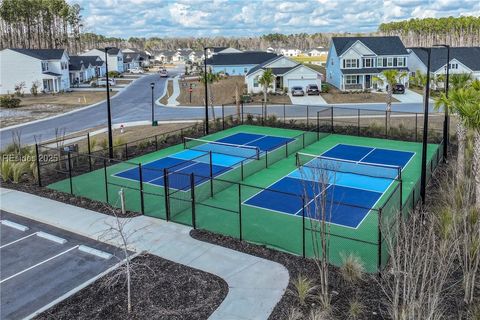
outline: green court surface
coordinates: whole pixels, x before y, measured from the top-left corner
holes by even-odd
[[[330,234],[329,255],[332,264],[341,265],[341,255],[351,253],[361,258],[368,272],[374,272],[385,265],[388,259],[388,254],[379,229],[379,223],[385,223],[403,207],[405,214],[419,198],[420,163],[422,145],[418,143],[321,133],[317,142],[317,133],[286,129],[244,125],[213,134],[203,138],[212,141],[240,132],[295,138],[289,145],[286,151],[283,147],[246,164],[242,169],[243,181],[239,166],[186,192],[171,190],[166,191],[163,187],[143,183],[143,202],[145,215],[166,219],[168,207],[171,221],[189,225],[195,223],[196,227],[231,236],[291,253],[313,257],[317,253],[318,233],[318,224],[300,216],[281,213],[244,204],[243,202],[296,169],[296,151],[319,155],[338,144],[374,147],[416,153],[402,172],[402,193],[397,180],[391,185],[356,229],[334,224],[327,226]],[[64,180],[51,184],[49,188],[65,192],[72,190],[74,195],[105,202],[108,194],[108,203],[119,207],[118,192],[122,187],[125,192],[127,210],[141,212],[141,195],[139,182],[120,178],[112,175],[133,167],[140,163],[146,163],[183,150],[183,145],[177,145],[133,159],[126,163],[117,164],[79,175],[75,174],[75,161],[72,165],[74,178]],[[435,168],[439,158],[439,145],[428,145],[427,161],[429,174]]]

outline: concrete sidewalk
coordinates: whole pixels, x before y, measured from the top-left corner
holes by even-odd
[[[176,75],[172,80],[173,87],[173,91],[171,96],[169,97],[167,102],[167,106],[176,106],[180,104],[177,100],[180,94],[179,79],[178,75],[177,77]]]
[[[253,319],[267,319],[275,306],[284,294],[289,281],[288,271],[280,264],[229,249],[196,240],[188,236],[191,228],[157,219],[144,216],[132,218],[127,225],[128,232],[139,231],[132,236],[131,243],[137,251],[147,250],[151,253],[172,261],[214,274],[222,278],[228,283],[229,289],[227,297],[209,319],[226,319],[230,320]],[[96,240],[114,221],[113,217],[89,210],[77,207],[26,193],[0,188],[0,208],[9,212],[55,226]],[[119,243],[117,239],[108,242],[115,245]]]

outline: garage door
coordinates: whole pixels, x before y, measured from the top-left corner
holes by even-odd
[[[295,86],[299,86],[303,88],[305,90],[307,85],[313,84],[317,84],[317,83],[316,79],[289,79],[288,81],[288,85],[289,89],[290,89]]]

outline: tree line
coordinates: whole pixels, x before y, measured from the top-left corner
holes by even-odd
[[[76,51],[80,50],[80,29],[82,26],[81,7],[77,4],[70,5],[64,0],[3,0],[0,4],[0,48],[10,47],[31,48],[68,48]]]
[[[466,16],[460,17],[449,17],[435,18],[413,19],[395,22],[383,23],[379,26],[379,33],[383,35],[399,35],[406,47],[421,46],[431,46],[434,44],[448,44],[452,46],[480,46],[480,17]]]

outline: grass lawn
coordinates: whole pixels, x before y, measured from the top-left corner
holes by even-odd
[[[223,78],[219,81],[209,85],[208,89],[213,95],[213,101],[215,105],[227,104],[235,102],[235,88],[238,88],[239,95],[242,94],[245,84],[243,76],[227,76],[229,77]],[[204,105],[204,87],[202,83],[198,81],[179,81],[180,89],[180,95],[177,100],[181,105],[192,106]],[[192,99],[190,103],[190,95],[188,91],[191,83],[192,85]]]
[[[103,91],[84,91],[80,92],[72,92],[52,94],[40,94],[36,96],[30,95],[26,95],[21,98],[21,107],[26,106],[37,105],[41,104],[48,105],[71,105],[75,106],[82,105],[88,105],[96,103],[102,101],[106,99],[106,93]],[[111,97],[117,93],[113,91],[110,94]]]
[[[330,89],[328,93],[320,93],[327,103],[333,104],[338,103],[386,103],[386,93],[366,93],[348,92],[344,93],[330,85]],[[392,97],[392,102],[398,102],[398,100]]]

